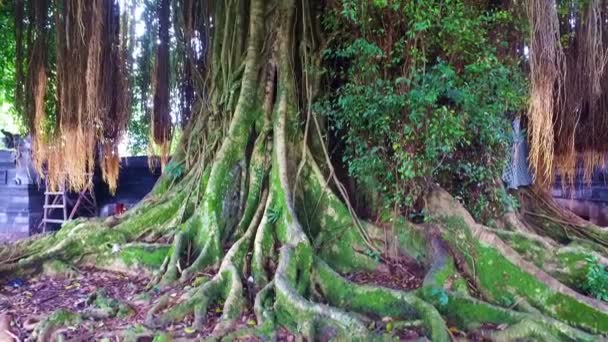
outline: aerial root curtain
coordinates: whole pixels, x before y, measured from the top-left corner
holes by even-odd
[[[28,37],[17,42],[20,50],[27,49],[24,57],[28,63],[20,63],[28,66],[25,77],[19,76],[24,70],[18,70],[17,80],[25,78],[25,86],[17,89],[26,89],[25,99],[20,99],[33,141],[35,167],[39,173],[45,174],[52,189],[64,186],[74,190],[80,190],[90,185],[90,178],[98,158],[104,179],[113,191],[117,184],[119,161],[117,145],[126,128],[130,111],[128,84],[126,77],[126,49],[121,43],[120,10],[115,0],[74,1],[70,0],[40,0],[27,3],[29,18],[26,23],[18,17],[17,32],[28,31]],[[48,49],[52,47],[52,29],[54,33],[55,55]],[[53,18],[48,17],[49,7],[53,9]],[[33,27],[23,28],[28,23],[36,23]],[[23,12],[23,1],[18,4]],[[47,87],[52,82],[56,89]],[[56,69],[56,73],[51,72],[53,65]],[[48,105],[49,101],[55,105]]]
[[[152,126],[152,142],[158,147],[162,165],[166,164],[168,158],[171,139],[171,130],[172,126],[171,119],[170,94],[169,86],[170,72],[170,55],[169,51],[170,37],[169,29],[170,21],[170,0],[160,0],[158,10],[158,42],[153,79],[154,89],[153,109],[151,122]]]
[[[547,186],[553,180],[554,171],[558,171],[566,183],[573,184],[577,167],[582,166],[584,179],[589,182],[594,169],[605,166],[605,156],[608,151],[608,76],[606,72],[606,64],[608,60],[608,49],[606,17],[608,15],[605,0],[592,0],[570,6],[564,13],[558,11],[558,5],[555,0],[528,0],[527,8],[531,34],[530,39],[531,94],[528,114],[531,145],[531,164],[535,171],[537,184]]]

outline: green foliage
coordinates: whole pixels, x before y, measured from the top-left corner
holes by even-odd
[[[173,161],[171,161],[166,165],[164,170],[165,174],[169,175],[172,179],[179,179],[184,173],[184,165],[180,163],[177,163]]]
[[[381,260],[381,256],[380,252],[375,250],[367,249],[365,252],[366,256],[370,257],[372,259],[376,262],[380,262]]]
[[[14,96],[16,66],[15,68],[16,57],[15,34],[14,3],[10,2],[4,3],[0,2],[0,105],[8,102],[12,103]]]
[[[148,153],[149,135],[150,130],[149,115],[145,115],[141,113],[141,108],[135,105],[132,108],[132,114],[127,127],[127,137],[129,141],[129,153],[132,155],[145,155]]]
[[[381,192],[385,208],[397,208],[402,212],[409,212],[430,182],[438,182],[464,201],[478,218],[485,219],[495,215],[510,201],[503,191],[497,191],[496,180],[500,179],[505,163],[510,142],[510,121],[507,114],[521,110],[525,103],[525,81],[517,66],[499,57],[494,45],[507,43],[488,39],[491,30],[509,18],[509,14],[502,11],[492,11],[467,5],[461,0],[436,1],[374,1],[372,6],[360,1],[343,1],[342,6],[326,16],[323,22],[326,30],[334,32],[333,44],[322,52],[329,77],[339,80],[333,85],[333,92],[316,103],[316,111],[329,117],[330,127],[343,137],[344,161],[351,176],[371,193]]]
[[[599,300],[608,301],[608,272],[604,266],[598,262],[598,259],[594,257],[589,257],[586,259],[588,263],[588,270],[586,276],[586,281],[585,288],[588,293]]]
[[[22,125],[13,106],[14,100],[14,92],[16,85],[16,54],[15,33],[14,2],[0,2],[0,128],[7,130],[13,133],[19,133],[23,131]]]
[[[443,288],[433,287],[432,287],[428,290],[429,292],[429,296],[441,306],[446,306],[449,302],[449,298],[446,292]]]
[[[274,208],[269,208],[267,213],[268,221],[272,224],[274,224],[279,221],[278,220],[280,217],[282,212],[280,209]]]

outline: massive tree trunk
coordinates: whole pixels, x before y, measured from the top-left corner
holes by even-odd
[[[369,318],[389,316],[400,321],[420,321],[425,335],[433,341],[451,341],[447,320],[462,330],[474,329],[485,323],[504,324],[507,329],[484,332],[489,339],[506,340],[529,337],[544,340],[596,340],[598,335],[608,335],[608,305],[575,291],[577,271],[569,260],[584,260],[584,255],[604,255],[606,231],[596,230],[603,237],[587,244],[569,245],[528,228],[512,216],[508,229],[498,230],[477,224],[461,205],[440,188],[430,190],[425,201],[432,222],[418,226],[404,222],[383,230],[356,218],[349,204],[333,193],[334,172],[326,172],[326,151],[317,143],[318,152],[311,152],[309,138],[300,127],[299,106],[303,103],[298,84],[306,70],[297,57],[311,48],[312,16],[309,2],[292,0],[273,2],[255,0],[220,3],[214,32],[210,98],[214,104],[194,116],[178,150],[151,194],[133,209],[119,218],[79,220],[66,224],[59,232],[0,247],[0,276],[37,273],[48,260],[125,269],[127,256],[131,271],[153,255],[165,255],[154,277],[153,286],[192,285],[179,302],[162,297],[147,315],[147,326],[158,330],[193,313],[197,329],[203,326],[207,310],[213,302],[223,302],[222,316],[213,333],[218,336],[244,333],[231,331],[246,306],[253,305],[258,325],[246,333],[273,331],[280,325],[311,340],[318,338],[367,340],[379,335],[368,327]],[[343,276],[346,272],[384,269],[389,260],[416,257],[427,272],[422,288],[408,292],[352,283]],[[214,276],[201,282],[194,275],[205,269],[214,269]],[[42,325],[39,336],[48,336],[48,330],[66,322]],[[310,131],[316,136],[318,128],[313,117]],[[397,256],[384,253],[385,249],[398,251]],[[224,131],[217,122],[230,122]],[[247,302],[247,294],[254,294],[252,303]],[[575,241],[588,241],[586,235]]]

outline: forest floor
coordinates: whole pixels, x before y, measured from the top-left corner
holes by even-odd
[[[30,279],[9,279],[0,285],[0,328],[9,326],[9,335],[13,335],[19,341],[31,341],[31,336],[38,322],[60,309],[78,313],[85,317],[80,323],[65,327],[60,331],[67,341],[96,341],[106,338],[112,341],[128,338],[140,342],[153,340],[153,333],[144,326],[147,311],[164,295],[168,295],[171,301],[179,302],[183,294],[189,290],[191,286],[179,286],[161,290],[147,288],[150,279],[145,276],[135,276],[89,268],[80,268],[67,275],[55,276],[43,275]],[[361,284],[377,285],[405,291],[417,288],[422,284],[424,270],[415,264],[393,264],[385,270],[370,273],[360,272],[344,275],[352,281]],[[191,327],[194,317],[190,316],[178,323],[168,326],[163,329],[174,338],[180,340],[196,340],[209,336],[222,313],[222,303],[214,303],[208,312],[204,329],[196,332]],[[372,317],[369,328],[380,333],[389,333],[398,340],[407,341],[418,340],[424,336],[420,326],[400,327],[389,317]],[[257,324],[255,316],[251,310],[247,309],[234,329],[252,327]],[[477,332],[466,333],[450,328],[452,335],[471,341],[483,340]],[[276,334],[276,341],[295,341],[296,337],[282,327]],[[113,316],[99,309],[99,298],[103,298],[106,306],[115,309]],[[257,336],[245,336],[239,341],[261,341],[266,340]],[[213,277],[212,269],[198,274],[197,278]],[[482,328],[494,330],[502,327],[487,326]]]

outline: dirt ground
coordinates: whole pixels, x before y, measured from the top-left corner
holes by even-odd
[[[27,280],[21,279],[10,279],[0,286],[0,317],[8,318],[10,334],[20,341],[29,341],[36,326],[41,320],[59,309],[63,309],[90,316],[77,325],[66,327],[59,331],[67,341],[95,341],[107,338],[113,341],[120,340],[125,337],[134,337],[138,341],[151,341],[153,336],[144,325],[147,312],[160,296],[168,295],[171,300],[177,302],[190,287],[169,288],[162,291],[146,288],[150,280],[146,277],[137,277],[89,268],[81,268],[72,277],[58,277],[42,276]],[[181,322],[168,326],[163,329],[174,337],[186,340],[196,340],[210,335],[222,312],[221,303],[215,303],[210,307],[204,329],[195,333],[191,327],[193,320],[192,314]],[[106,317],[92,308],[92,303],[101,293],[107,300],[114,300],[124,308],[125,314]],[[253,312],[248,311],[243,314],[236,328],[243,328],[257,325]],[[292,334],[282,330],[277,335],[284,341],[294,341]],[[243,338],[243,340],[256,341],[255,337]],[[207,273],[200,276],[209,276]]]
[[[144,276],[137,277],[89,268],[80,268],[69,276],[53,277],[44,275],[31,279],[14,279],[0,280],[0,321],[4,320],[10,335],[19,341],[32,341],[32,332],[39,321],[61,308],[88,316],[78,324],[66,327],[59,331],[66,341],[97,341],[105,338],[111,341],[118,341],[128,337],[137,341],[151,341],[153,334],[144,324],[147,312],[161,296],[166,295],[174,302],[179,302],[183,294],[191,288],[189,286],[163,289],[148,288],[149,279]],[[369,273],[359,272],[344,275],[352,281],[361,284],[372,284],[405,291],[414,289],[421,286],[425,270],[414,264],[393,264],[381,271]],[[191,327],[193,320],[192,314],[178,323],[168,326],[163,329],[176,339],[187,340],[197,340],[209,336],[222,313],[222,303],[214,303],[209,309],[204,329],[196,333]],[[424,340],[421,325],[404,325],[390,317],[373,317],[369,325],[369,329],[381,334],[386,334],[402,341],[413,341]],[[120,313],[108,317],[93,308],[96,298],[103,298],[121,307],[114,308]],[[250,310],[244,313],[237,325],[236,329],[253,327],[257,324],[255,316]],[[484,340],[478,332],[462,332],[455,328],[449,328],[455,338],[478,341]],[[295,341],[295,337],[283,328],[277,333],[276,341]],[[246,341],[264,341],[260,336],[247,336],[240,339]],[[199,276],[210,277],[214,274],[202,272]],[[487,326],[481,328],[494,330],[502,327]]]

